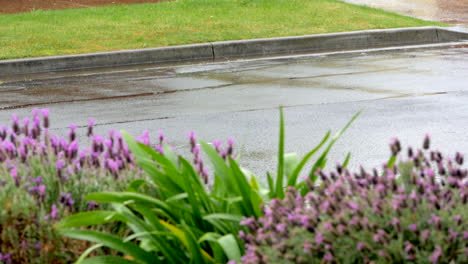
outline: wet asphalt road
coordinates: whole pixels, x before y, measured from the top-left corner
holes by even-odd
[[[267,59],[158,67],[124,68],[100,72],[81,72],[4,78],[0,87],[0,124],[8,124],[12,112],[25,117],[35,107],[52,109],[52,125],[56,132],[63,133],[71,122],[84,127],[91,116],[96,119],[99,132],[104,133],[110,129],[124,129],[135,135],[148,128],[155,139],[159,128],[163,130],[181,153],[187,150],[186,132],[194,130],[200,138],[210,141],[231,136],[236,140],[237,150],[241,155],[241,165],[263,176],[265,171],[274,170],[278,128],[278,105],[285,105],[287,151],[296,151],[302,154],[314,147],[329,128],[337,132],[359,109],[365,111],[340,140],[331,155],[331,160],[342,160],[349,150],[353,154],[351,162],[353,167],[363,164],[370,167],[378,166],[388,158],[389,151],[387,146],[391,138],[397,136],[406,144],[419,145],[425,133],[431,133],[436,147],[446,152],[461,151],[468,154],[468,44],[454,47],[403,51],[367,52],[352,54],[302,56]]]
[[[383,9],[394,12],[423,19],[437,21],[452,24],[464,29],[468,30],[468,0],[341,0],[341,1]]]

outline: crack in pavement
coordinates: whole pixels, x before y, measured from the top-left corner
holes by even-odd
[[[147,93],[144,93],[127,95],[117,96],[100,97],[96,98],[80,99],[65,100],[61,101],[51,102],[29,103],[30,104],[17,105],[0,107],[0,111],[7,110],[15,109],[19,109],[33,106],[48,105],[65,103],[84,102],[92,101],[107,100],[126,98],[130,98],[148,96],[154,95],[156,93],[152,93],[151,92]]]

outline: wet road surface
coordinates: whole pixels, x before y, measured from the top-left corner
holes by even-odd
[[[456,25],[468,30],[468,0],[341,0],[345,2],[373,7],[383,9],[394,12],[419,18],[447,23]]]
[[[378,166],[389,157],[387,145],[392,137],[398,136],[404,144],[419,145],[425,133],[430,132],[433,136],[435,146],[447,152],[461,151],[468,154],[468,49],[468,44],[443,48],[399,51],[364,52],[357,54],[312,55],[267,59],[156,67],[114,69],[107,72],[88,72],[26,76],[3,78],[0,87],[0,124],[8,124],[12,113],[26,117],[34,107],[51,109],[53,129],[62,134],[71,121],[85,127],[90,117],[96,118],[98,132],[104,133],[111,129],[124,129],[137,136],[145,129],[149,129],[155,140],[159,128],[164,131],[179,151],[184,152],[187,146],[186,133],[193,129],[199,137],[208,141],[233,137],[241,156],[241,165],[263,176],[266,170],[274,171],[278,125],[278,105],[285,105],[287,151],[296,151],[303,154],[315,146],[328,129],[338,131],[359,109],[365,111],[337,144],[331,155],[331,160],[342,160],[349,150],[353,153],[351,165]]]

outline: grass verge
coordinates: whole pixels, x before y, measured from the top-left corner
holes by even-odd
[[[8,59],[86,53],[93,52],[166,46],[216,41],[273,37],[373,29],[438,25],[444,24],[416,19],[376,9],[348,4],[333,0],[177,0],[177,1],[154,4],[142,4],[48,11],[35,11],[28,13],[9,15],[0,15],[0,60]]]

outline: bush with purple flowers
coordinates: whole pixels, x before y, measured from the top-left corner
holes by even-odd
[[[49,111],[36,109],[32,112],[32,118],[20,118],[12,114],[12,125],[8,127],[0,126],[0,208],[0,262],[11,263],[62,263],[69,259],[76,259],[89,244],[60,237],[53,227],[54,223],[66,216],[78,212],[94,210],[101,206],[94,202],[89,202],[84,199],[85,195],[92,192],[108,190],[124,190],[132,180],[142,177],[143,173],[133,165],[133,157],[119,133],[111,130],[106,138],[94,133],[94,121],[90,120],[87,130],[87,138],[89,146],[79,144],[76,125],[72,124],[66,137],[57,136],[50,131]],[[146,139],[146,135],[139,140]]]
[[[263,207],[264,216],[259,219],[247,218],[241,223],[248,228],[249,232],[239,232],[246,245],[246,253],[242,258],[242,263],[468,263],[468,170],[461,167],[465,158],[458,153],[453,157],[447,157],[438,152],[429,149],[430,142],[428,135],[424,141],[423,148],[416,151],[408,147],[407,159],[395,162],[401,149],[400,143],[396,139],[391,145],[392,157],[380,172],[374,170],[370,172],[363,169],[354,174],[338,165],[336,172],[325,173],[319,172],[319,185],[310,183],[307,194],[303,195],[294,188],[289,188],[284,199],[273,199],[270,204]]]

